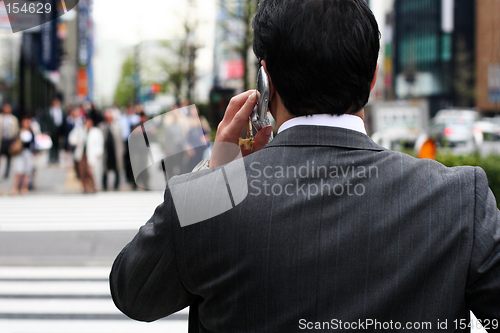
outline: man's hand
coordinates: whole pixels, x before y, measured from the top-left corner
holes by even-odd
[[[217,132],[214,144],[214,151],[210,163],[210,167],[213,168],[222,165],[224,160],[213,156],[217,156],[221,154],[221,152],[217,151],[218,143],[231,143],[238,147],[240,137],[242,132],[246,127],[248,123],[248,120],[256,104],[256,96],[257,94],[255,90],[251,90],[240,94],[232,98],[227,108],[223,119],[218,126]],[[254,144],[251,152],[242,147],[241,151],[242,155],[246,156],[265,147],[268,142],[273,130],[272,126],[267,126],[257,133],[254,139]]]

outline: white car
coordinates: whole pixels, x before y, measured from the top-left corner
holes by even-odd
[[[479,149],[481,156],[486,156],[494,154],[500,155],[500,123],[498,119],[492,118],[484,118],[479,121],[475,123],[474,129],[474,133]]]
[[[431,121],[430,132],[430,136],[437,143],[440,148],[448,149],[457,154],[466,154],[475,153],[479,147],[479,143],[477,142],[477,138],[474,134],[475,124],[479,119],[479,113],[473,110],[453,109],[439,111]]]

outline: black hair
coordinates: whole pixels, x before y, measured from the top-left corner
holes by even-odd
[[[362,109],[368,101],[371,83],[375,74],[380,46],[380,35],[374,15],[364,0],[262,0],[252,23],[254,31],[253,50],[259,60],[264,60],[274,86],[279,94],[284,105],[291,114],[297,116],[322,113],[333,114],[355,113]]]
[[[84,117],[84,124],[87,120],[91,120],[93,124],[94,127],[95,123],[94,120],[92,116],[92,115],[86,113]]]

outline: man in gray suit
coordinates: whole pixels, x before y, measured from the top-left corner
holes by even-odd
[[[500,307],[500,214],[483,169],[471,167],[448,168],[432,160],[421,160],[380,147],[367,136],[363,124],[364,108],[376,79],[379,44],[379,31],[373,15],[363,0],[263,0],[254,19],[254,50],[270,77],[271,91],[269,108],[278,124],[278,133],[274,140],[263,148],[270,134],[265,127],[257,136],[253,154],[243,150],[244,158],[225,165],[212,158],[211,169],[172,178],[164,194],[164,202],[115,260],[110,276],[111,293],[116,306],[131,318],[144,321],[157,320],[191,305],[190,332],[203,332],[396,331],[470,331],[469,314],[471,309],[489,332],[499,331]],[[207,193],[216,199],[204,209],[209,210],[229,194],[232,199],[240,192],[231,183],[231,167],[242,160],[246,171],[246,197],[239,203],[231,199],[235,207],[201,222],[182,227],[183,208],[197,202],[197,197],[188,195],[199,179],[223,173],[227,186],[217,187],[217,181],[197,193],[200,197]],[[255,92],[248,91],[233,98],[218,129],[216,143],[236,144],[255,104]],[[179,203],[176,197],[180,187],[185,191],[184,202]]]

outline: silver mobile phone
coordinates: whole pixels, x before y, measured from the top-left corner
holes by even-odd
[[[255,107],[251,115],[251,121],[256,131],[260,131],[264,127],[271,125],[270,120],[267,115],[270,95],[270,84],[269,79],[264,67],[260,67],[258,74],[256,87],[257,91],[257,102]],[[271,135],[270,142],[273,136]]]

